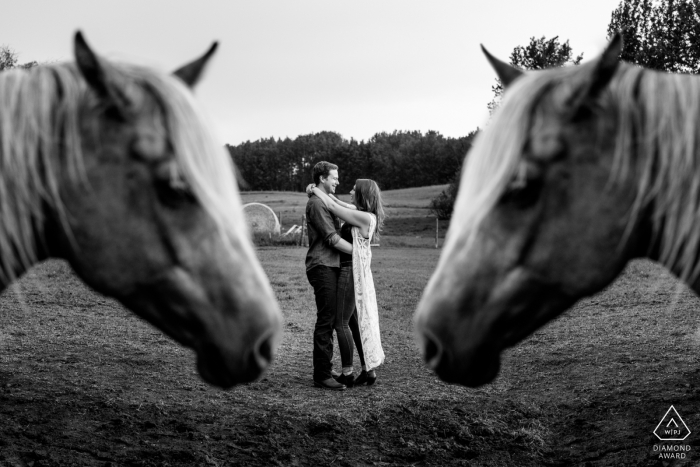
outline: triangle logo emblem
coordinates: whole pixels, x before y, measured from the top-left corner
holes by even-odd
[[[681,441],[686,439],[689,435],[690,431],[680,415],[672,405],[668,410],[653,432],[660,441]]]

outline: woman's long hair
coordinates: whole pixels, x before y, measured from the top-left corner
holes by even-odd
[[[357,179],[355,185],[355,202],[358,209],[374,214],[377,220],[377,225],[373,237],[374,241],[379,241],[379,232],[383,229],[384,221],[386,216],[383,207],[383,203],[380,190],[376,182],[370,179]]]

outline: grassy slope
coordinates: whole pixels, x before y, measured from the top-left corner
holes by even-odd
[[[401,213],[400,209],[415,209],[418,213],[427,208],[430,201],[448,186],[446,185],[431,186],[392,190],[386,190],[382,192],[383,199],[390,212]],[[243,203],[256,202],[267,203],[276,213],[279,209],[292,211],[306,205],[307,196],[303,193],[278,191],[246,191],[241,193]],[[339,199],[347,201],[350,199],[348,194],[338,194]]]

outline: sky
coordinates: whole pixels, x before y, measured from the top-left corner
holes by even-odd
[[[607,25],[620,0],[487,0],[352,0],[196,0],[5,0],[0,17],[0,43],[16,51],[20,62],[72,61],[73,34],[80,29],[95,52],[110,59],[131,61],[171,71],[203,54],[215,39],[220,45],[195,92],[210,118],[223,145],[270,137],[283,138],[324,131],[339,132],[345,139],[367,140],[378,132],[435,130],[448,137],[461,137],[486,124],[495,76],[480,49],[480,44],[506,62],[514,47],[527,45],[531,37],[559,37],[561,42],[568,40],[575,54],[584,53],[584,62],[595,58],[606,45]]]

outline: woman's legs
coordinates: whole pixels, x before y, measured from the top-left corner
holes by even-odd
[[[363,349],[361,339],[357,314],[356,308],[354,306],[353,312],[350,318],[349,323],[349,327],[351,331],[353,340],[355,344],[363,370],[365,369],[365,363]]]
[[[374,369],[367,371],[365,363],[363,349],[360,334],[358,318],[356,309],[355,309],[350,319],[349,324],[362,367],[362,371],[354,383],[357,385],[367,384],[369,386],[373,385],[376,381],[377,377]]]
[[[355,305],[354,284],[352,266],[341,266],[337,291],[337,313],[335,321],[335,327],[344,375],[352,373],[353,363],[353,334],[350,329],[349,322],[355,311]]]

